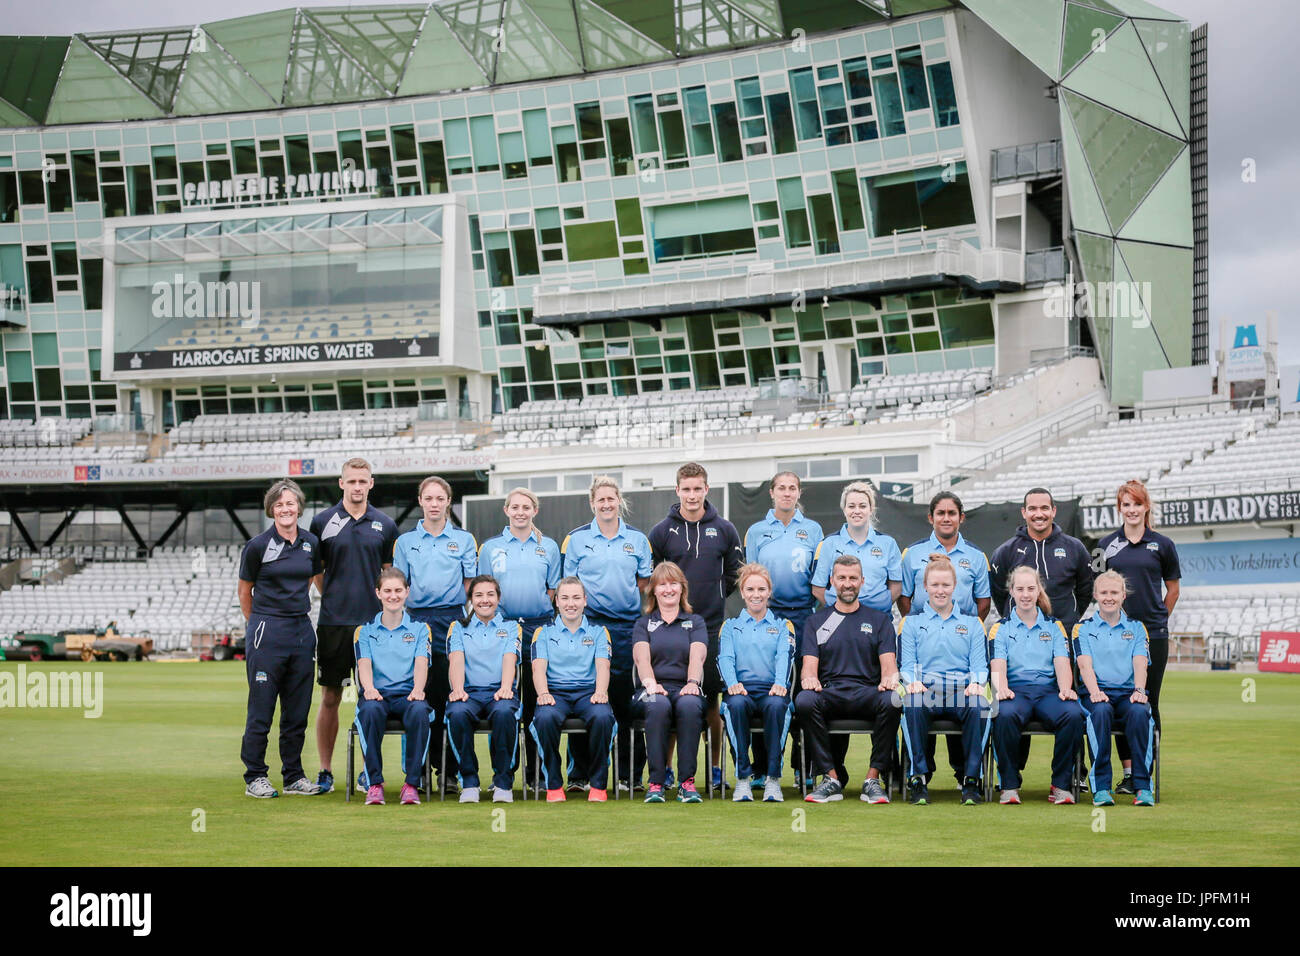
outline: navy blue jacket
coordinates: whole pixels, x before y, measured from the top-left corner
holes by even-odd
[[[688,597],[694,612],[703,617],[711,634],[718,633],[724,620],[726,598],[736,588],[738,572],[744,561],[744,549],[735,526],[719,514],[711,503],[706,500],[703,517],[698,521],[688,521],[681,516],[679,504],[673,504],[667,517],[654,526],[648,536],[655,564],[670,560],[682,568],[689,585]]]
[[[1092,600],[1093,572],[1090,553],[1080,540],[1064,533],[1055,522],[1047,539],[1041,542],[1034,541],[1028,534],[1026,526],[1020,526],[1013,537],[997,548],[990,557],[990,586],[995,611],[1000,618],[1012,614],[1010,593],[1007,584],[1010,573],[1021,565],[1033,567],[1039,572],[1052,606],[1052,615],[1060,620],[1068,633]]]

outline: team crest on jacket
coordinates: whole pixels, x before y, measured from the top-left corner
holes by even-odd
[[[630,543],[625,543],[622,550],[628,554],[633,554],[635,550],[634,546]]]
[[[965,636],[968,632],[967,626],[963,624],[958,624],[954,629],[955,633],[961,636]]]
[[[1146,550],[1158,552],[1159,550],[1159,542],[1148,542],[1146,546]]]
[[[545,558],[547,555],[545,548],[540,547],[535,548],[535,553],[539,556]]]
[[[508,636],[508,632],[503,628],[496,631],[496,636],[503,639]]]
[[[581,642],[583,645],[589,647],[594,646],[594,641],[592,638],[584,636]]]
[[[413,643],[416,641],[416,637],[414,633],[407,631],[402,634],[402,639],[404,643]]]
[[[382,532],[383,528],[381,521],[372,521],[370,525],[371,529],[377,532]]]
[[[459,545],[453,541],[449,541],[447,544],[447,551],[451,553],[457,553],[459,550]]]
[[[873,546],[870,550],[871,555],[876,558],[883,558],[883,550],[878,546]]]
[[[965,558],[961,558],[958,562],[958,566],[966,570],[970,570],[971,564],[969,560]]]
[[[1063,559],[1067,557],[1067,553],[1065,549],[1059,547],[1054,549],[1054,555],[1056,558]]]
[[[1051,642],[1051,637],[1050,633],[1044,632],[1040,634],[1040,641],[1045,642]]]
[[[308,554],[312,552],[312,547],[310,543],[304,541],[302,547],[303,552]]]
[[[705,537],[717,537],[717,530],[711,527],[705,529]]]
[[[682,628],[685,630],[689,630],[693,628],[693,622],[689,620],[682,621]]]
[[[807,540],[809,536],[807,531],[802,529],[797,530],[795,535],[797,539],[802,540]]]
[[[1126,630],[1122,633],[1121,638],[1124,640],[1134,640],[1134,632]]]
[[[860,632],[865,634],[869,634],[873,633],[873,629],[871,624],[863,622],[860,626]]]
[[[775,635],[779,633],[779,628],[772,626],[766,627],[766,633]]]

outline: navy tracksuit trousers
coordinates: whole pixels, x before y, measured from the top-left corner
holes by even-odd
[[[835,768],[838,775],[846,772],[841,765],[847,751],[848,737],[844,736],[842,745],[833,745],[827,727],[828,721],[838,718],[848,718],[874,721],[870,766],[883,776],[888,773],[892,761],[900,713],[896,705],[897,697],[892,691],[882,692],[877,686],[855,681],[841,681],[824,685],[821,691],[802,690],[796,698],[796,713],[806,738],[809,775],[823,775]]]
[[[1010,686],[1016,696],[1011,699],[997,701],[992,730],[1001,790],[1018,790],[1022,782],[1020,769],[1022,730],[1033,719],[1039,720],[1056,732],[1052,764],[1052,785],[1061,789],[1070,789],[1072,771],[1083,730],[1084,716],[1076,702],[1060,700],[1056,684]]]
[[[249,782],[269,774],[265,758],[269,733],[277,701],[280,705],[279,745],[283,782],[286,787],[306,776],[302,766],[301,756],[313,692],[315,671],[314,660],[316,639],[308,615],[290,617],[250,615],[245,632],[245,657],[248,691],[246,725],[241,744],[241,758],[245,766],[245,781]]]
[[[388,718],[392,716],[401,718],[405,731],[404,742],[405,782],[418,789],[426,763],[430,736],[430,724],[435,714],[428,700],[410,701],[405,694],[377,701],[362,698],[358,701],[355,719],[361,741],[368,786],[382,784],[384,780],[382,770],[382,742]]]
[[[758,765],[758,772],[776,780],[781,777],[783,753],[790,722],[792,709],[789,695],[783,696],[770,695],[770,686],[746,685],[747,694],[724,695],[722,710],[727,734],[731,743],[738,779],[756,776],[755,769],[750,760],[751,735],[750,724],[757,717],[761,718],[763,730],[761,748],[755,739],[754,760]]]
[[[617,728],[613,709],[609,703],[595,704],[590,699],[595,690],[594,686],[581,689],[550,689],[554,705],[537,705],[530,727],[530,736],[535,740],[542,763],[543,788],[550,790],[562,788],[564,784],[559,751],[561,728],[569,716],[576,716],[584,722],[587,729],[584,761],[576,766],[575,773],[588,780],[593,788],[603,790],[608,788],[608,767],[611,744]],[[574,736],[570,738],[570,759],[574,759]]]
[[[490,726],[490,748],[494,787],[507,791],[512,789],[514,764],[517,756],[519,718],[521,702],[517,696],[511,699],[493,700],[497,688],[466,688],[469,700],[448,702],[445,719],[450,749],[458,761],[462,788],[479,787],[478,761],[474,746],[475,731],[479,723],[486,716]]]
[[[631,703],[632,717],[645,721],[646,755],[650,770],[649,783],[661,785],[665,784],[669,755],[670,735],[675,731],[677,739],[678,782],[695,777],[698,760],[699,745],[707,702],[703,695],[680,695],[683,684],[660,682],[668,694],[650,694],[640,691]]]
[[[1152,746],[1155,724],[1149,703],[1133,703],[1130,699],[1131,691],[1105,691],[1108,701],[1094,704],[1085,689],[1079,700],[1086,715],[1085,725],[1088,739],[1094,758],[1089,773],[1089,787],[1094,794],[1099,790],[1110,790],[1112,782],[1111,753],[1111,730],[1117,719],[1124,731],[1124,739],[1131,754],[1134,791],[1151,789],[1151,764],[1153,753]]]
[[[909,694],[905,697],[902,720],[904,737],[908,753],[907,777],[922,776],[933,771],[926,753],[926,743],[932,722],[943,718],[960,723],[962,728],[963,777],[980,779],[982,759],[989,735],[991,719],[989,702],[982,693],[969,697],[964,694],[966,683],[938,684],[918,694]]]

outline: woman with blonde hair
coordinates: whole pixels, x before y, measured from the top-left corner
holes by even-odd
[[[644,614],[634,623],[633,657],[642,688],[632,701],[632,715],[645,721],[646,750],[650,773],[645,803],[663,803],[671,734],[676,732],[678,764],[678,801],[697,804],[701,799],[694,782],[706,702],[702,690],[708,642],[707,626],[702,616],[692,613],[685,574],[674,562],[664,562],[655,567],[648,581]]]
[[[563,559],[558,544],[539,530],[534,523],[541,506],[537,495],[527,488],[517,486],[508,492],[503,509],[509,522],[499,535],[484,541],[479,550],[477,570],[479,575],[492,575],[500,585],[500,609],[505,618],[518,623],[522,632],[522,656],[519,663],[519,689],[522,708],[521,720],[524,725],[531,723],[536,703],[530,660],[532,638],[536,631],[555,620],[553,601],[556,587],[562,575]],[[534,779],[536,760],[536,743],[529,734],[526,741],[525,781]]]
[[[739,568],[738,585],[745,608],[737,617],[725,621],[721,629],[718,664],[726,688],[723,713],[736,764],[737,781],[733,801],[752,801],[751,783],[754,773],[750,758],[750,721],[760,716],[763,724],[762,759],[756,742],[754,758],[765,773],[763,801],[776,802],[783,800],[780,784],[782,758],[791,715],[792,696],[790,690],[795,640],[793,624],[768,608],[772,592],[772,578],[763,564],[750,563]]]
[[[1095,758],[1088,777],[1094,806],[1113,806],[1110,738],[1112,725],[1118,720],[1124,727],[1124,736],[1116,744],[1127,743],[1131,761],[1125,775],[1131,774],[1135,805],[1150,806],[1155,802],[1151,786],[1151,764],[1153,756],[1154,719],[1148,693],[1150,653],[1147,629],[1141,621],[1130,618],[1123,608],[1128,588],[1125,576],[1109,569],[1096,577],[1093,590],[1098,612],[1076,624],[1073,635],[1081,682],[1087,692],[1080,703],[1086,715],[1087,736]],[[1121,758],[1126,756],[1125,749],[1120,748]]]
[[[888,613],[899,596],[902,583],[901,553],[895,538],[875,530],[876,494],[871,485],[864,481],[854,481],[842,490],[840,505],[846,521],[839,531],[826,537],[816,550],[816,564],[811,581],[813,594],[828,607],[835,602],[835,593],[830,584],[831,569],[837,556],[848,554],[858,558],[862,567],[863,585],[858,598],[861,603]]]
[[[590,624],[608,629],[612,644],[609,696],[619,727],[630,728],[630,702],[633,690],[632,665],[633,628],[641,612],[641,591],[654,568],[648,537],[624,521],[627,505],[616,481],[607,475],[595,476],[588,494],[594,520],[570,532],[560,547],[564,557],[564,576],[577,576],[585,586],[588,602],[586,617]],[[636,776],[633,765],[629,730],[618,734],[620,776],[619,787],[634,788]],[[570,755],[579,766],[586,765],[586,754],[577,740],[570,743]]]
[[[1074,689],[1068,641],[1062,623],[1050,615],[1051,605],[1036,568],[1021,565],[1012,570],[1006,585],[1014,603],[1011,614],[994,624],[988,637],[992,644],[991,674],[997,702],[992,731],[1001,787],[1000,804],[1019,804],[1020,772],[1019,763],[1021,735],[1026,724],[1036,718],[1054,730],[1055,740],[1049,801],[1054,804],[1074,804],[1070,781],[1083,727],[1083,714],[1077,705],[1078,695]]]
[[[1181,574],[1178,553],[1173,541],[1153,530],[1153,504],[1148,490],[1140,480],[1132,479],[1121,485],[1115,493],[1121,528],[1102,538],[1098,544],[1105,568],[1122,574],[1128,586],[1123,610],[1128,617],[1143,624],[1148,634],[1150,663],[1146,687],[1156,730],[1160,732],[1159,696],[1168,657],[1168,619],[1179,597]],[[1117,744],[1126,773],[1115,791],[1126,794],[1135,792],[1127,737]]]

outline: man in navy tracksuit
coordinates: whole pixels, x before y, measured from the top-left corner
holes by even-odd
[[[1091,601],[1094,575],[1090,552],[1080,540],[1065,533],[1055,522],[1057,510],[1053,497],[1047,489],[1036,486],[1025,494],[1021,512],[1025,522],[1012,537],[997,548],[989,558],[990,571],[989,575],[994,611],[999,618],[1015,613],[1008,586],[1008,577],[1015,568],[1024,565],[1037,569],[1051,603],[1053,616],[1059,620],[1066,634],[1070,634]],[[1025,734],[1019,742],[1019,767],[1022,771],[1027,764],[1032,738]]]
[[[720,632],[725,618],[726,598],[736,587],[738,573],[745,560],[744,550],[738,531],[732,523],[720,515],[706,497],[708,492],[707,473],[701,465],[691,462],[677,470],[676,487],[679,503],[672,506],[667,517],[655,525],[648,536],[655,565],[668,560],[681,567],[687,579],[690,604],[707,623],[708,645],[703,688],[712,738],[713,787],[721,784],[720,756],[723,743],[723,730],[718,702],[724,686],[717,664]]]
[[[990,587],[996,612],[999,618],[1013,613],[1007,581],[1011,572],[1022,564],[1038,571],[1050,600],[1053,613],[1068,635],[1092,599],[1093,570],[1089,551],[1080,540],[1063,532],[1055,522],[1056,507],[1050,492],[1042,488],[1033,488],[1025,496],[1021,514],[1026,523],[1018,528],[1014,536],[998,547],[990,557]]]

